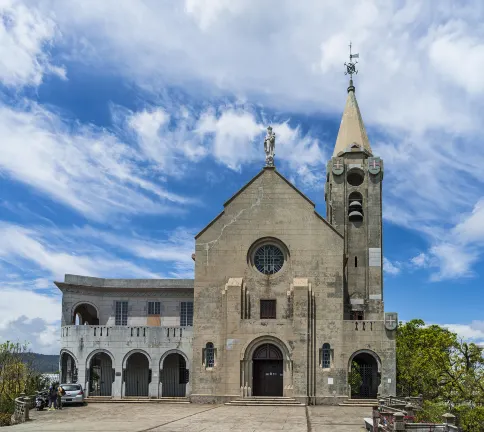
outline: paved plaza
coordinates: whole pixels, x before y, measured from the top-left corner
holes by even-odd
[[[153,432],[157,431],[170,432],[265,432],[280,431],[303,432],[363,432],[363,417],[370,416],[371,408],[318,406],[312,407],[244,407],[220,405],[188,405],[133,403],[117,403],[115,404],[91,404],[81,407],[67,407],[60,411],[31,411],[31,421],[7,428],[13,432],[26,431],[80,431]]]

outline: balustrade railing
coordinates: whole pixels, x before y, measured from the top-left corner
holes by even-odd
[[[102,326],[80,325],[72,325],[61,327],[61,338],[65,340],[82,337],[89,339],[101,340],[103,339],[120,337],[127,338],[146,338],[167,339],[179,339],[191,336],[192,332],[192,327],[168,327],[146,326]]]
[[[384,322],[380,320],[345,320],[344,322],[345,330],[348,331],[354,330],[352,331],[370,332],[384,329],[383,328]]]

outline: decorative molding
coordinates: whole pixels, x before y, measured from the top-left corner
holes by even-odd
[[[91,290],[81,289],[65,288],[63,293],[77,294],[83,296],[112,297],[124,298],[125,297],[133,297],[160,298],[164,297],[181,298],[193,298],[194,296],[193,290],[188,291],[182,291],[178,289],[175,291],[163,291],[159,290],[151,292],[146,290],[134,291],[125,291],[121,288],[117,291],[95,291]]]

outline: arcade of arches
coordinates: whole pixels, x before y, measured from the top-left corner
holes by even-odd
[[[284,358],[283,353],[279,347],[272,343],[267,342],[256,347],[247,359],[252,365],[250,373],[252,375],[249,381],[252,385],[252,396],[260,396],[279,397],[284,395]],[[358,352],[351,358],[348,373],[348,383],[351,389],[351,398],[376,398],[380,381],[379,360],[370,352]],[[185,357],[177,352],[171,352],[160,361],[159,380],[160,386],[159,397],[187,397],[187,385],[189,381],[189,372]],[[152,376],[149,359],[144,352],[133,352],[126,360],[125,368],[123,372],[124,396],[129,397],[148,397],[150,384]],[[103,396],[108,397],[113,395],[113,384],[115,380],[115,371],[113,365],[112,357],[106,352],[96,352],[86,364],[88,382],[89,396]],[[67,383],[76,383],[78,379],[78,367],[75,359],[69,352],[61,352],[61,381]]]

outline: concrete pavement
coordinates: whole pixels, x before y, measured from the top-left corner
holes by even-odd
[[[267,432],[280,431],[303,432],[363,432],[363,417],[369,416],[371,409],[359,407],[320,406],[310,407],[243,407],[219,405],[203,405],[191,404],[187,405],[123,403],[117,404],[92,404],[81,407],[66,407],[60,411],[31,411],[31,421],[8,428],[13,432],[30,431],[40,432],[73,431],[160,432]]]

